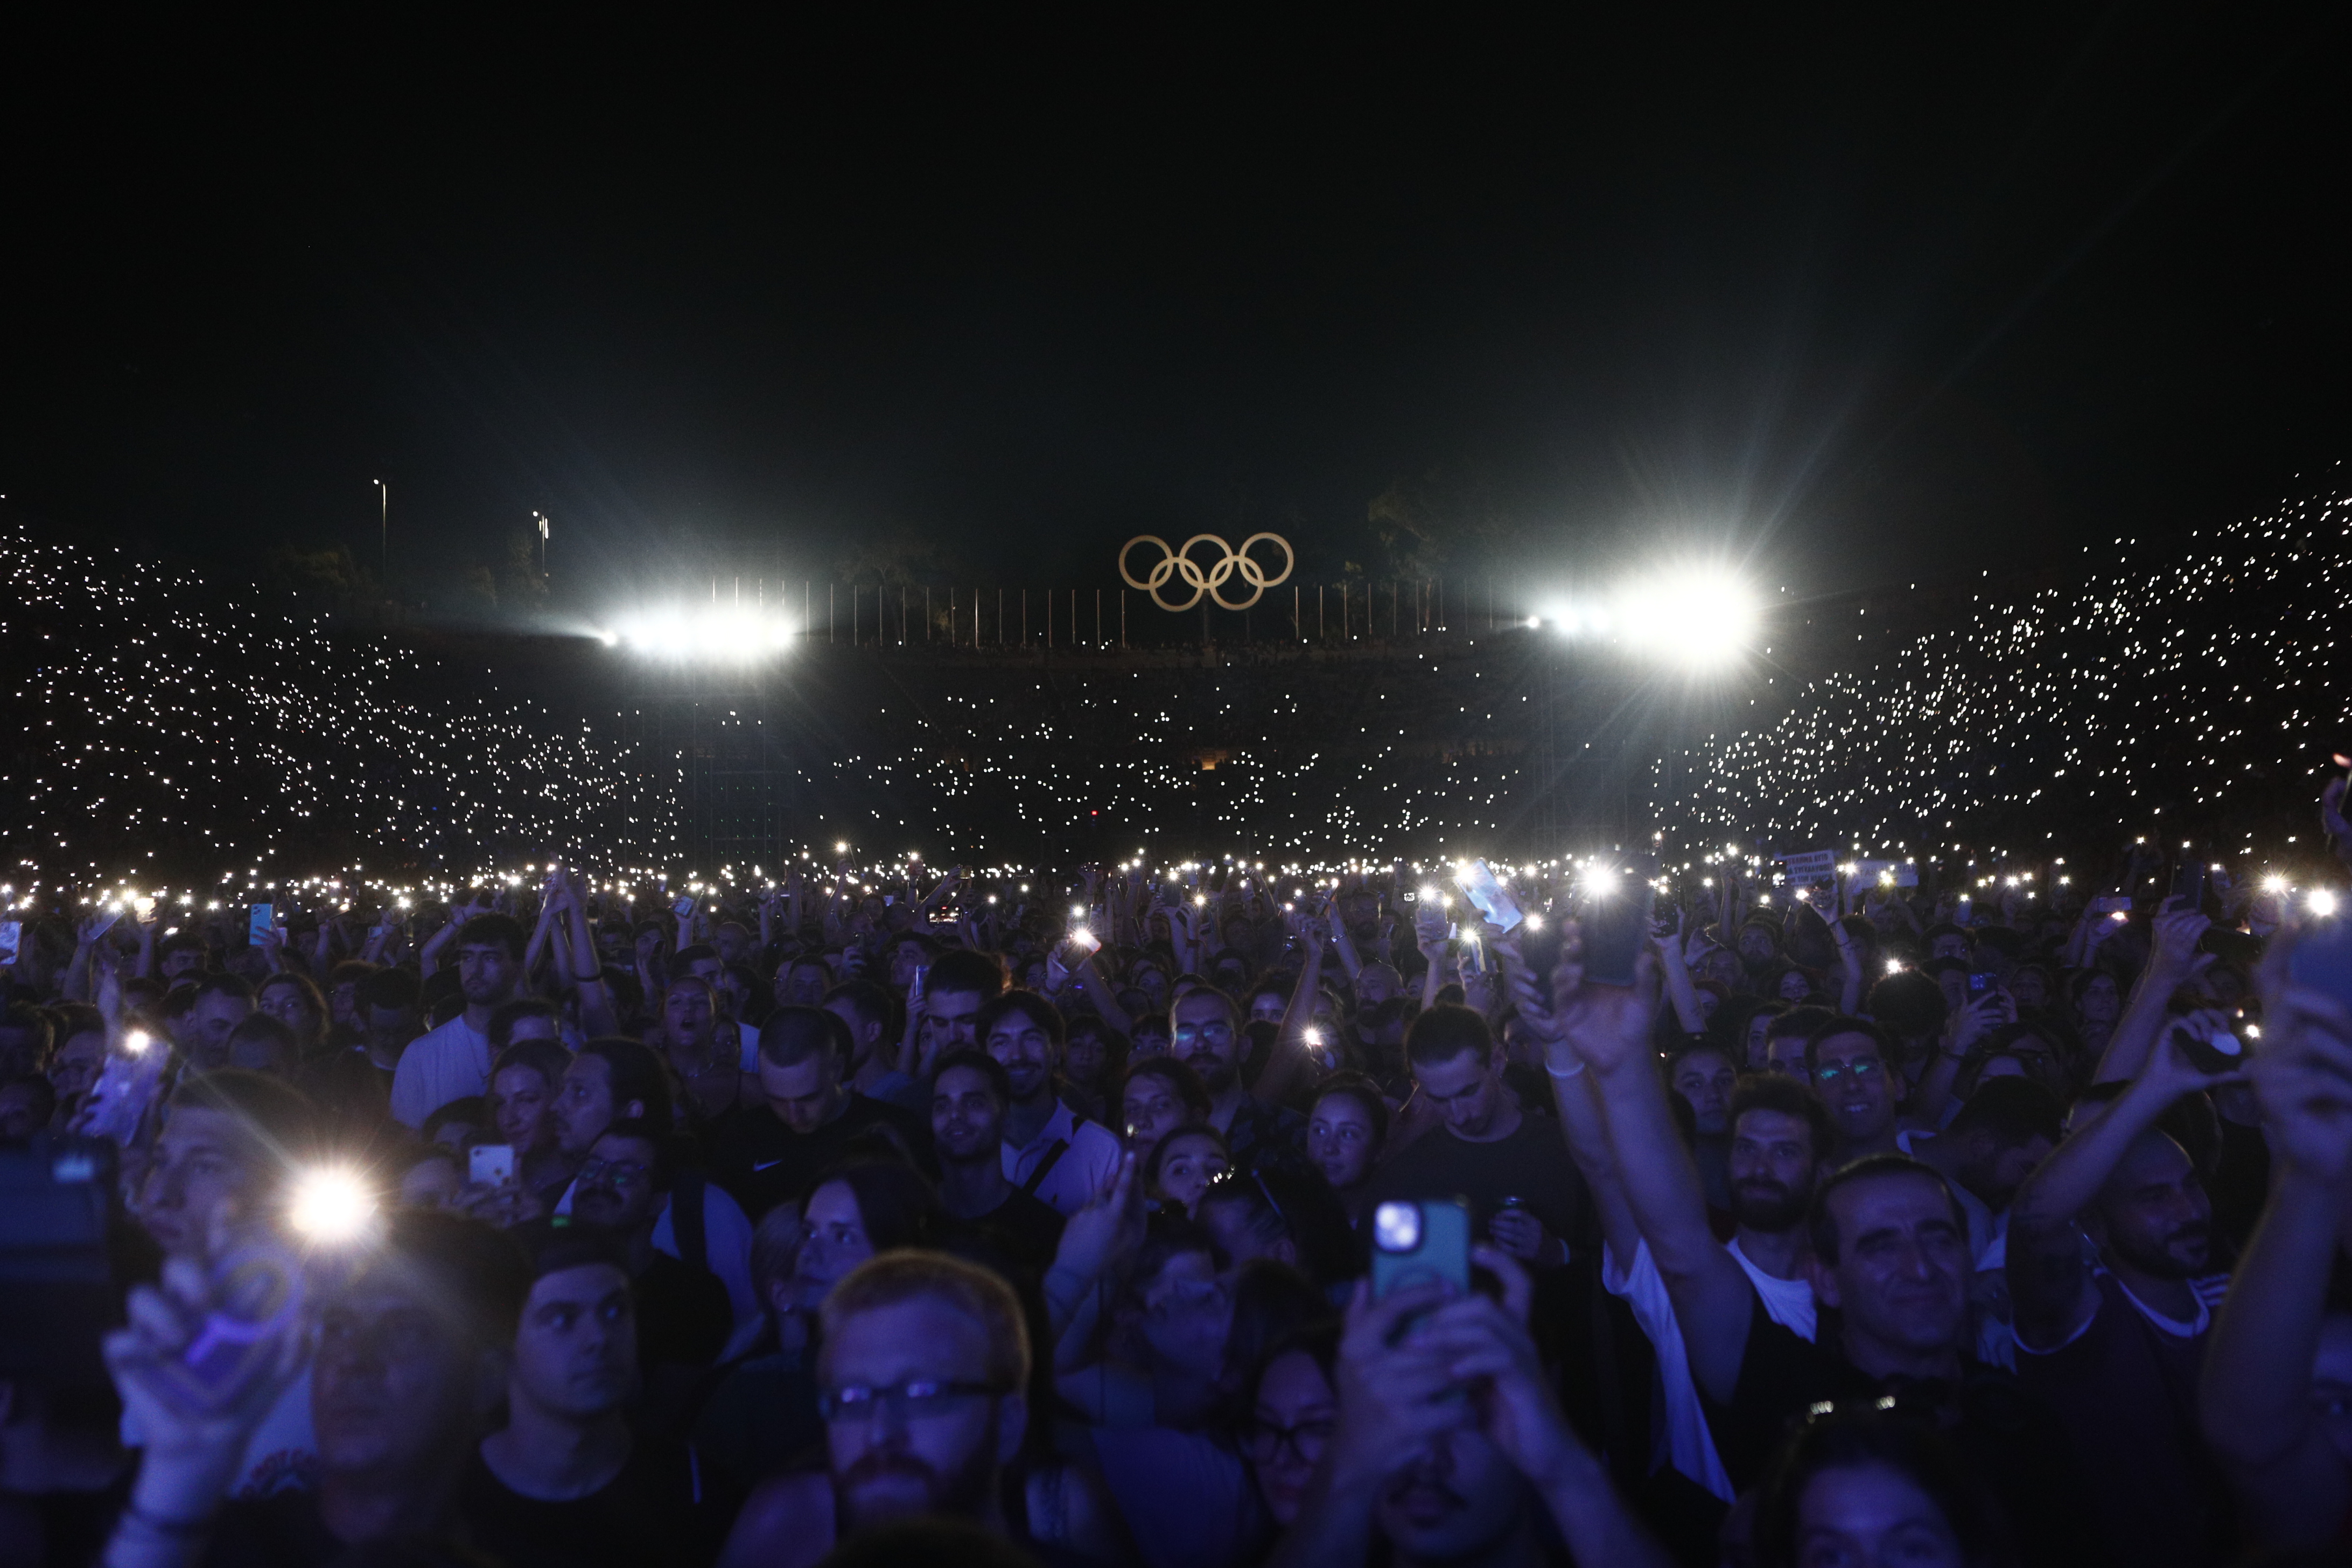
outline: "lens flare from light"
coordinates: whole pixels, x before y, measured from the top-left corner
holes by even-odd
[[[375,1194],[353,1172],[335,1166],[312,1170],[298,1177],[291,1189],[288,1219],[295,1231],[310,1241],[330,1245],[352,1241],[371,1228],[378,1213]]]
[[[2311,914],[2323,918],[2333,917],[2338,910],[2338,900],[2332,891],[2323,889],[2315,889],[2306,897],[2306,907]]]

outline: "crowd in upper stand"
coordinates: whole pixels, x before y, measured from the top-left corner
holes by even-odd
[[[2277,892],[2201,874],[2172,886],[2140,854],[2117,875],[1791,892],[1729,867],[1658,897],[1630,983],[1585,972],[1599,897],[1565,872],[1525,875],[1495,917],[1398,868],[1301,884],[1231,863],[1178,879],[1092,869],[1063,897],[990,900],[957,873],[861,889],[848,875],[635,904],[565,870],[425,910],[228,912],[177,929],[106,910],[21,931],[1,1029],[0,1563],[754,1568],[824,1561],[1323,1565],[1370,1563],[2118,1564],[2321,1560],[2352,1531],[2352,1300],[2336,1277],[2352,1180],[2352,961],[2336,963],[2337,927]],[[73,1194],[97,1219],[98,1281],[63,1267]]]

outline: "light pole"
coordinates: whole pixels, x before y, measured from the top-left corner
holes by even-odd
[[[380,492],[380,573],[388,586],[388,486],[380,479],[373,481]]]
[[[547,574],[547,552],[550,535],[551,521],[544,513],[534,510],[532,516],[536,521],[541,544],[541,570],[543,580]]]

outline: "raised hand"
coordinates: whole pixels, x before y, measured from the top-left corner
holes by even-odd
[[[1101,1279],[1140,1247],[1146,1226],[1136,1156],[1128,1152],[1080,1208],[1066,1223],[1052,1267],[1055,1272],[1066,1271],[1087,1280]]]
[[[2290,986],[2271,997],[2265,1011],[2265,1034],[2249,1073],[2263,1111],[2264,1128],[2280,1160],[2303,1173],[2335,1187],[2352,1175],[2352,1012],[2326,993]]]

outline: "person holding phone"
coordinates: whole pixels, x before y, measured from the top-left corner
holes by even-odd
[[[1643,1527],[1562,1414],[1526,1324],[1534,1286],[1513,1257],[1483,1246],[1473,1258],[1504,1281],[1503,1300],[1461,1291],[1450,1282],[1421,1282],[1376,1299],[1369,1283],[1360,1283],[1348,1307],[1332,1376],[1335,1397],[1325,1407],[1299,1366],[1310,1415],[1329,1408],[1319,1464],[1297,1501],[1292,1521],[1267,1559],[1270,1568],[1358,1568],[1385,1552],[1398,1565],[1540,1561],[1539,1507],[1578,1563],[1663,1568],[1673,1560]]]

